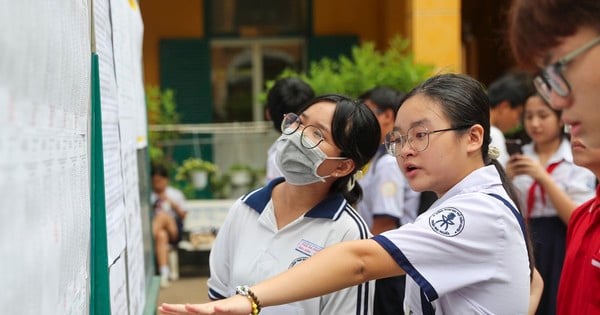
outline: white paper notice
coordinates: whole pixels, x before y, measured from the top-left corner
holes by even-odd
[[[128,315],[127,292],[126,274],[125,251],[123,251],[109,270],[110,291],[111,311],[111,315]]]
[[[2,262],[0,273],[0,302],[3,314],[87,314],[89,310],[90,190],[87,123],[90,105],[90,70],[89,9],[86,1],[4,1],[0,6],[0,116],[0,192],[0,213],[5,219],[0,225],[0,255]]]
[[[99,67],[102,121],[105,184],[107,232],[108,244],[108,264],[110,265],[125,248],[126,244],[125,237],[125,211],[121,170],[121,161],[119,127],[119,107],[117,85],[113,60],[112,28],[109,11],[109,0],[99,0],[94,2],[94,8],[96,43],[96,47],[99,58]]]
[[[143,314],[145,299],[145,277],[141,214],[139,197],[137,149],[146,139],[140,139],[138,132],[138,124],[140,124],[140,116],[144,118],[141,123],[146,124],[145,115],[144,91],[142,82],[141,61],[141,44],[142,30],[140,12],[135,1],[121,0],[111,0],[111,16],[114,44],[114,57],[119,106],[119,119],[121,146],[121,153],[123,184],[124,191],[127,239],[127,258],[130,314]],[[143,108],[144,112],[140,115],[139,108]]]

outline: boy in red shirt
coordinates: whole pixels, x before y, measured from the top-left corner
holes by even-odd
[[[562,110],[562,120],[569,127],[572,138],[572,149],[575,163],[589,169],[600,179],[600,100],[600,13],[600,0],[514,0],[509,17],[510,23],[509,37],[516,59],[522,64],[538,70],[534,83],[539,94],[547,100],[555,109]],[[568,225],[566,254],[557,299],[557,314],[600,314],[600,191],[597,191],[596,197],[578,208],[572,214]]]

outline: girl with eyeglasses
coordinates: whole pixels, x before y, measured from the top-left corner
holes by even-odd
[[[532,238],[536,264],[544,281],[544,289],[537,312],[539,314],[556,314],[556,297],[564,258],[565,248],[566,226],[573,211],[577,206],[594,196],[595,178],[594,174],[588,170],[574,164],[571,145],[564,131],[564,126],[560,119],[560,111],[552,110],[540,95],[535,95],[528,98],[524,107],[524,127],[532,142],[522,147],[523,154],[512,155],[506,166],[507,176],[512,179],[518,193],[521,206],[525,210],[525,215],[529,222]]]
[[[353,180],[357,170],[364,166],[376,152],[381,131],[374,115],[364,104],[339,95],[326,95],[313,99],[298,115],[291,113],[284,116],[281,126],[282,134],[275,143],[278,168],[282,171],[283,177],[273,179],[264,187],[251,192],[239,199],[232,207],[214,242],[210,255],[209,299],[220,300],[236,294],[236,285],[258,283],[288,269],[293,268],[325,248],[337,243],[348,240],[367,239],[370,235],[367,226],[351,205],[361,197],[361,187]],[[265,309],[265,314],[372,314],[373,284],[366,281],[335,293]],[[313,278],[316,283],[321,279]]]
[[[575,163],[591,170],[598,176],[598,163],[580,164],[577,160],[578,154],[600,148],[600,111],[598,106],[600,98],[600,10],[600,0],[513,0],[509,13],[509,38],[516,61],[521,65],[538,72],[535,83],[539,93],[544,96],[553,108],[562,111],[561,120],[570,127],[572,149]],[[566,251],[557,298],[557,314],[600,314],[600,206],[600,189],[593,199],[574,210],[568,223]]]
[[[395,125],[396,130],[386,141],[388,151],[395,155],[399,166],[408,179],[411,188],[417,191],[432,190],[440,198],[413,223],[383,233],[368,240],[348,241],[326,248],[306,261],[282,274],[250,287],[242,287],[238,296],[220,302],[197,305],[162,305],[159,310],[169,314],[258,314],[260,309],[322,295],[374,279],[407,274],[406,295],[404,302],[405,314],[524,314],[528,311],[532,259],[529,258],[522,218],[513,199],[510,183],[506,180],[502,169],[489,153],[489,101],[480,83],[465,75],[445,74],[430,78],[408,94],[398,112]]]

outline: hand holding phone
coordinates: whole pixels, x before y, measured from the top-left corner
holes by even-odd
[[[509,155],[511,156],[515,154],[522,154],[522,141],[519,139],[506,139],[505,144],[506,142],[506,148]]]

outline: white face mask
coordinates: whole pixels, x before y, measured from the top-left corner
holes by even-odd
[[[306,185],[318,182],[324,182],[326,178],[331,177],[331,175],[321,176],[317,174],[317,170],[321,163],[327,159],[337,159],[344,160],[348,158],[329,157],[321,150],[317,147],[309,149],[301,144],[301,132],[298,130],[289,135],[282,134],[277,141],[276,149],[277,153],[276,161],[279,168],[282,172],[287,182],[294,185]]]

